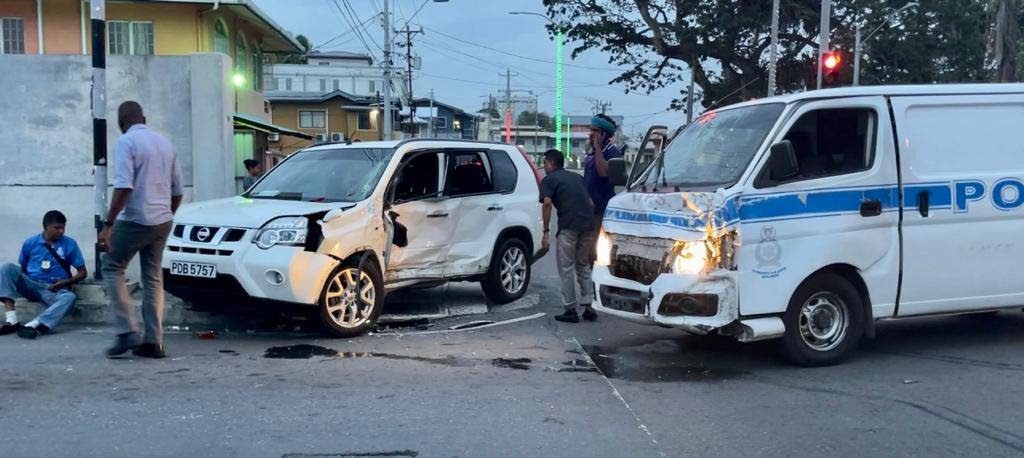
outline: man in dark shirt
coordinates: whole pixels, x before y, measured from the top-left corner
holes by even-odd
[[[6,307],[5,319],[0,331],[0,336],[17,331],[20,337],[33,339],[52,330],[71,309],[76,301],[76,296],[71,290],[72,285],[86,278],[87,274],[84,258],[76,241],[65,235],[66,218],[61,212],[53,210],[46,213],[43,219],[43,232],[27,239],[22,246],[18,264],[7,263],[0,266],[0,300]],[[37,317],[22,327],[17,319],[14,300],[19,296],[44,304],[47,308]]]
[[[541,246],[546,249],[550,247],[549,233],[552,207],[557,210],[558,226],[556,253],[565,313],[554,318],[559,321],[577,323],[581,320],[575,309],[579,303],[584,306],[583,318],[593,322],[598,317],[591,307],[593,299],[593,285],[591,279],[591,252],[594,248],[595,238],[595,222],[593,205],[589,197],[582,176],[564,169],[564,158],[558,150],[551,149],[545,153],[544,167],[547,174],[541,183],[541,197],[543,204],[543,216],[544,234]],[[579,289],[579,300],[577,300],[577,285]]]

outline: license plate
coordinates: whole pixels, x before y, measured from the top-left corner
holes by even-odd
[[[206,278],[216,278],[216,267],[212,265],[196,263],[172,261],[170,271],[171,275],[177,275]]]

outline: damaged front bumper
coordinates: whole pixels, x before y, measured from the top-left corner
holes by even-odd
[[[720,270],[700,275],[686,275],[662,273],[649,286],[636,281],[614,277],[607,266],[594,266],[593,279],[596,286],[596,309],[604,313],[638,323],[679,328],[691,333],[703,335],[736,322],[738,318],[738,305],[737,274],[733,271]]]

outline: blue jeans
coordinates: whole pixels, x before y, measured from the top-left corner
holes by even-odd
[[[54,292],[48,290],[49,285],[28,278],[21,270],[20,266],[10,263],[0,264],[0,299],[7,299],[14,300],[20,296],[30,301],[41,303],[48,307],[35,319],[40,323],[53,330],[76,303],[77,297],[72,291],[64,289]]]

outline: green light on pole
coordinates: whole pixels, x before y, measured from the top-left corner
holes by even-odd
[[[563,152],[568,157],[567,151],[562,149],[562,140],[561,136],[562,130],[562,98],[563,94],[562,71],[562,51],[564,35],[560,29],[556,32],[556,80],[555,125],[556,130],[555,135],[556,149]]]
[[[233,85],[237,88],[243,88],[246,83],[246,78],[244,74],[240,73],[235,73],[232,77],[232,81]]]
[[[565,139],[564,143],[566,147],[565,154],[566,158],[570,158],[572,154],[571,131],[571,116],[567,115],[565,117],[566,124],[565,127]]]

